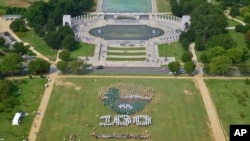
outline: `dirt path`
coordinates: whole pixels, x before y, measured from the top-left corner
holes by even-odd
[[[29,137],[28,136],[29,141],[36,141],[36,139],[39,134],[39,130],[42,123],[42,122],[44,115],[45,112],[51,95],[51,91],[52,93],[54,82],[55,84],[56,77],[58,73],[52,73],[54,74],[50,74],[49,77],[52,80],[47,84],[49,85],[45,90],[44,94],[37,111],[37,114],[33,122],[32,126],[30,130]]]
[[[214,141],[226,141],[226,138],[223,131],[223,127],[220,122],[217,113],[217,111],[212,100],[208,89],[204,81],[202,67],[200,63],[198,61],[195,51],[195,45],[193,42],[189,47],[189,51],[192,52],[193,56],[192,60],[196,65],[196,69],[200,69],[199,74],[194,77],[196,81],[197,86],[200,91],[203,101],[204,105],[208,115],[208,118],[210,122],[210,126]]]
[[[211,130],[214,137],[214,141],[225,141],[225,138],[217,116],[216,110],[214,106],[210,97],[209,92],[203,80],[202,76],[198,77],[180,76],[174,77],[176,76],[111,76],[91,75],[80,75],[82,76],[76,75],[58,75],[58,72],[50,75],[49,76],[52,81],[48,83],[49,87],[45,89],[45,91],[42,99],[39,106],[38,111],[40,114],[36,115],[31,128],[29,136],[29,141],[36,141],[37,136],[39,136],[39,130],[42,123],[43,118],[52,92],[55,81],[59,78],[114,78],[119,79],[126,78],[147,79],[187,79],[196,80],[197,84],[198,87],[201,92],[202,97],[207,111],[211,126]],[[226,77],[218,77],[215,79],[227,79]],[[244,78],[238,77],[234,79],[246,79]],[[228,78],[228,79],[232,79],[233,78]],[[14,79],[16,79],[15,76]]]
[[[209,122],[210,120],[210,126],[211,130],[214,140],[215,141],[226,141],[226,138],[223,131],[223,128],[218,117],[216,108],[215,107],[212,99],[211,98],[209,91],[204,81],[204,78],[200,75],[196,76],[195,77],[196,83],[200,91],[206,111],[207,111]]]

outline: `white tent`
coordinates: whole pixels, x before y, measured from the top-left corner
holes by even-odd
[[[21,113],[16,113],[12,121],[12,125],[19,125],[19,120],[21,116]]]

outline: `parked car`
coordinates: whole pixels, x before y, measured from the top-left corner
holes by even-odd
[[[97,69],[101,69],[105,68],[101,65],[100,65],[95,68]]]
[[[92,70],[92,66],[86,66],[86,70]]]

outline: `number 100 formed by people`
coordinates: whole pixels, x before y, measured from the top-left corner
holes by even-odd
[[[107,127],[116,125],[121,126],[128,126],[132,123],[139,126],[147,126],[151,124],[152,122],[151,117],[147,115],[137,115],[133,117],[133,122],[131,119],[129,115],[115,115],[112,122],[111,119],[112,119],[111,115],[105,115],[100,117],[100,121],[101,120],[105,122],[100,122],[99,125],[102,126]]]

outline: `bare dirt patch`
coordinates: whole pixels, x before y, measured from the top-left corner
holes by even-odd
[[[26,7],[30,6],[33,2],[38,1],[36,0],[8,0],[7,3],[8,6],[19,7]],[[47,2],[49,0],[43,0]]]
[[[80,90],[83,88],[71,82],[64,82],[63,79],[57,79],[57,81],[55,83],[56,86],[63,86],[70,87],[74,87],[75,90]]]
[[[193,92],[189,90],[184,90],[184,94],[191,95],[193,94]]]
[[[75,86],[75,90],[81,90],[81,87],[77,86],[76,88]]]

